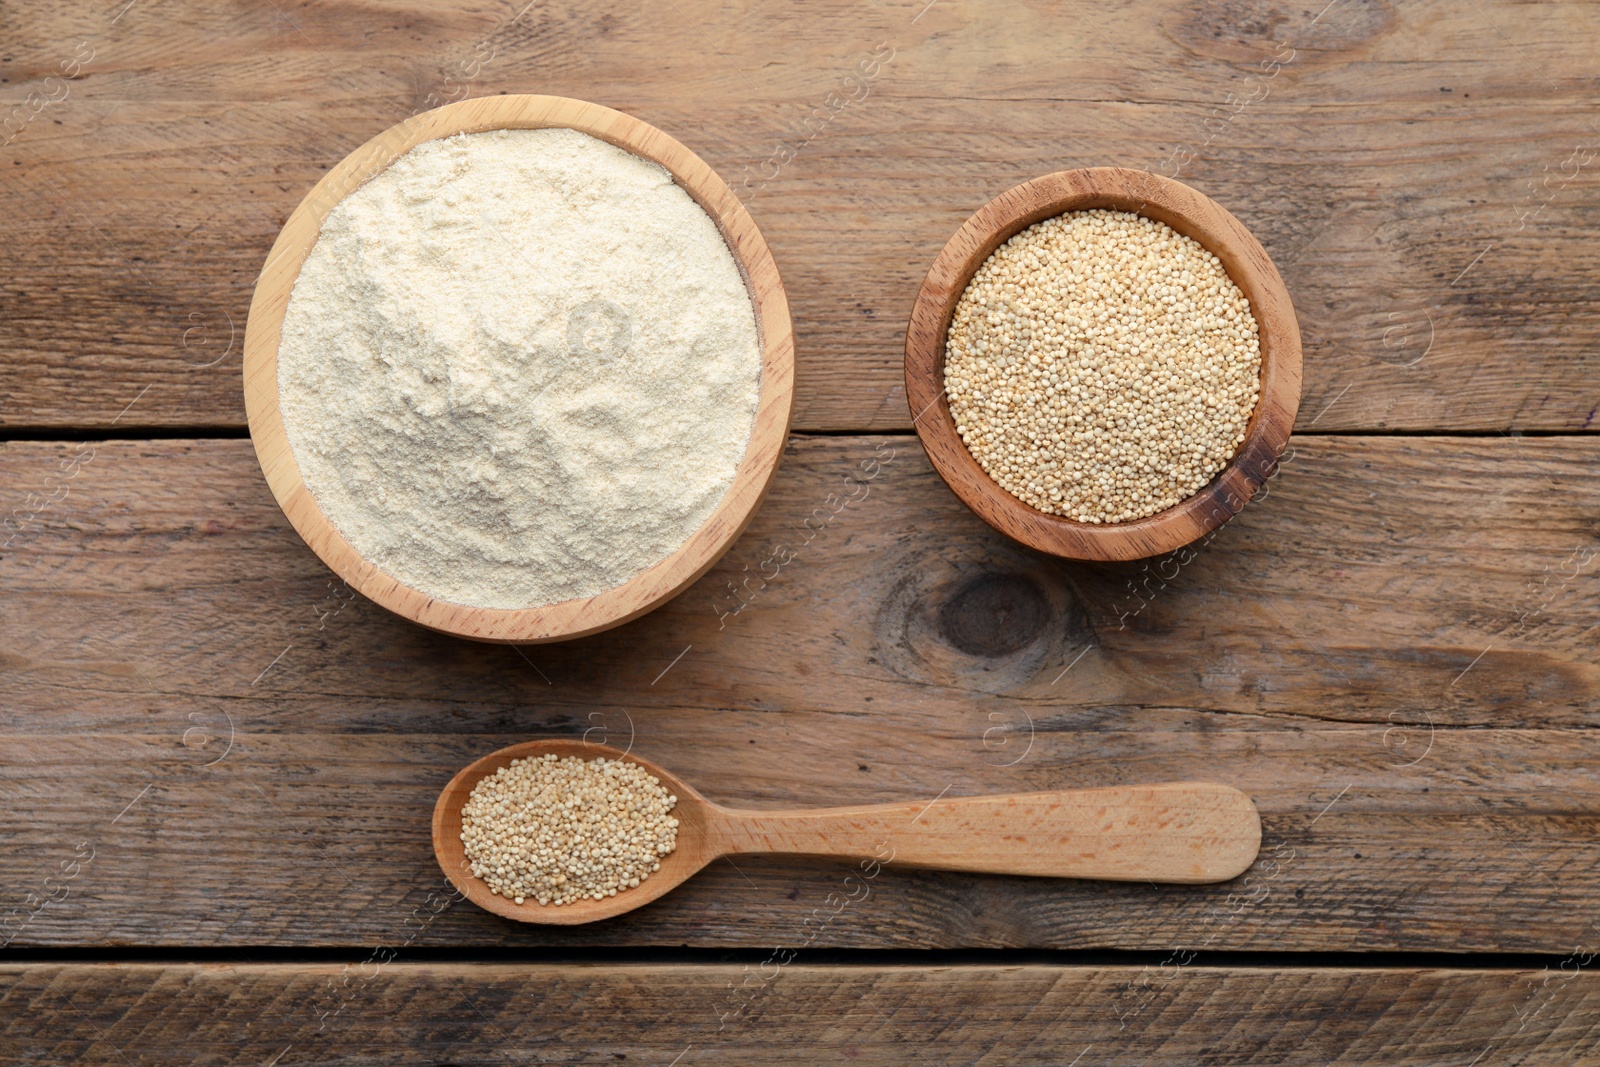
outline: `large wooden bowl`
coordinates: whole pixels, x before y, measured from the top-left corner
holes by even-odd
[[[1102,561],[1139,559],[1172,551],[1215,529],[1239,511],[1272,473],[1292,430],[1301,388],[1301,352],[1298,325],[1288,291],[1264,249],[1238,219],[1209,198],[1179,182],[1146,172],[1115,167],[1059,171],[1014,187],[987,203],[958,230],[935,260],[922,285],[908,325],[904,367],[907,398],[921,442],[940,476],[979,517],[1001,532],[1040,551],[1071,559]],[[944,390],[945,346],[956,304],[975,272],[999,245],[1031,224],[1066,212],[1100,208],[1133,212],[1164,223],[1213,252],[1248,299],[1258,326],[1262,363],[1260,395],[1243,442],[1228,466],[1199,493],[1153,516],[1117,524],[1091,524],[1041,512],[1005,491],[985,472],[958,435]]]
[[[420,114],[379,134],[330,170],[292,213],[271,250],[254,292],[245,339],[243,371],[248,422],[260,465],[285,515],[307,544],[349,585],[391,611],[433,629],[483,641],[517,643],[556,641],[597,632],[637,617],[680,592],[712,566],[745,528],[765,493],[784,449],[791,414],[794,383],[793,333],[785,291],[766,242],[736,196],[702,159],[672,137],[638,119],[596,104],[561,97],[508,95],[463,101]],[[746,282],[756,314],[763,361],[758,407],[751,438],[731,487],[711,516],[676,552],[625,583],[591,597],[524,609],[477,608],[438,600],[393,578],[357,553],[333,526],[304,484],[287,439],[279,408],[277,350],[289,294],[328,214],[341,199],[419,143],[464,132],[568,126],[664,166],[717,224]]]

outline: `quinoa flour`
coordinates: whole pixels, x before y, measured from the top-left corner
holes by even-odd
[[[323,512],[357,552],[403,583],[441,600],[479,607],[519,608],[596,595],[646,570],[682,545],[727,493],[753,430],[762,360],[754,309],[736,263],[712,220],[662,167],[576,130],[550,128],[465,134],[420,144],[349,195],[330,213],[298,276],[283,319],[277,384],[287,437],[303,479]]]

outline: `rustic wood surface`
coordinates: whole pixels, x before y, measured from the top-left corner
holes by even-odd
[[[47,3],[0,6],[0,183],[7,264],[0,279],[0,904],[0,1060],[43,1063],[876,1062],[1493,1064],[1594,1061],[1600,853],[1600,585],[1600,386],[1593,10],[1536,0],[1082,4],[645,2],[617,5],[482,0],[398,7],[340,1]],[[245,438],[240,361],[249,296],[279,228],[309,188],[352,149],[410,114],[467,96],[568,95],[618,108],[677,137],[733,186],[770,244],[794,311],[797,427],[770,495],[728,557],[668,606],[618,629],[560,646],[478,646],[405,623],[338,583],[281,516]],[[1296,438],[1264,491],[1211,539],[1148,565],[1077,565],[1032,553],[986,527],[938,481],[911,429],[901,370],[906,321],[927,268],[965,218],[999,192],[1051,171],[1108,164],[1175,176],[1223,204],[1259,238],[1286,280],[1303,334],[1305,379]],[[866,884],[845,882],[857,866],[760,855],[721,860],[647,908],[583,928],[512,924],[457,898],[432,857],[428,817],[450,776],[495,748],[541,736],[608,742],[668,767],[720,804],[769,810],[1202,779],[1238,786],[1261,810],[1263,850],[1249,873],[1221,887],[1063,881],[882,867]]]
[[[10,812],[0,885],[67,898],[29,915],[16,945],[350,945],[389,939],[439,878],[427,827],[437,792],[467,762],[530,736],[582,737],[628,747],[732,807],[801,807],[1192,779],[1217,779],[1245,790],[1261,809],[1266,841],[1250,883],[1182,889],[884,870],[870,899],[838,910],[847,868],[757,856],[717,864],[650,908],[575,933],[525,927],[458,905],[417,936],[422,944],[829,945],[848,947],[987,946],[1567,952],[1592,938],[1600,783],[1594,655],[1598,440],[1316,437],[1297,441],[1268,490],[1189,560],[1111,568],[1049,560],[1014,545],[972,516],[938,480],[912,437],[797,437],[752,528],[717,568],[668,606],[612,633],[525,650],[474,645],[414,627],[339,587],[283,520],[244,440],[10,444],[0,451],[0,484],[58,497],[3,553],[0,775]],[[82,844],[96,852],[71,885],[40,886]]]
[[[906,330],[905,387],[916,432],[937,472],[975,513],[1003,533],[1032,548],[1067,559],[1110,562],[1145,559],[1183,548],[1217,528],[1239,511],[1272,475],[1293,428],[1302,382],[1301,338],[1292,303],[1280,275],[1257,240],[1223,207],[1184,184],[1144,171],[1102,167],[1052,173],[1008,189],[969,218],[935,259],[921,287]],[[1167,225],[1214,254],[1246,299],[1259,329],[1260,393],[1241,443],[1225,468],[1203,489],[1157,514],[1124,523],[1091,524],[1037,510],[1000,488],[968,450],[950,410],[945,381],[946,341],[957,304],[976,272],[996,248],[1031,225],[1071,211],[1098,209],[1134,212]]]
[[[1577,971],[1331,968],[961,966],[932,969],[903,966],[814,967],[801,962],[687,966],[420,964],[361,955],[342,965],[8,965],[0,968],[0,1055],[15,1063],[294,1065],[317,1063],[419,1065],[455,1063],[866,1064],[1234,1065],[1370,1065],[1600,1063],[1600,980]]]
[[[906,429],[910,420],[899,385],[902,329],[927,266],[965,217],[1006,187],[1063,168],[1116,164],[1173,174],[1221,202],[1257,234],[1287,279],[1306,337],[1305,419],[1317,430],[1592,430],[1600,397],[1600,307],[1592,298],[1598,208],[1590,12],[1557,3],[1254,3],[1246,9],[1158,0],[1023,6],[911,2],[723,5],[660,0],[616,6],[492,2],[383,11],[352,3],[89,5],[53,0],[10,19],[0,101],[52,100],[10,139],[0,173],[9,204],[0,227],[10,258],[0,290],[0,422],[13,428],[244,426],[238,359],[249,294],[279,227],[308,188],[351,149],[412,112],[457,97],[533,91],[589,99],[633,114],[679,138],[746,194],[791,292],[802,363],[795,419],[799,429]],[[60,66],[92,55],[63,83]],[[863,61],[877,75],[846,84]]]

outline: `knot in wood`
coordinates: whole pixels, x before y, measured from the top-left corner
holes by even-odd
[[[939,611],[939,629],[946,641],[961,651],[975,656],[996,657],[1013,654],[1039,638],[1050,618],[1050,606],[1044,591],[1030,578],[1022,575],[987,573],[969,580],[959,587]]]

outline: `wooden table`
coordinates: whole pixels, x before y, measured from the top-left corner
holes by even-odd
[[[113,0],[29,5],[5,21],[0,296],[0,796],[1,1062],[354,1063],[1474,1063],[1599,1062],[1600,669],[1595,662],[1600,542],[1598,125],[1591,58],[1600,17],[1574,5],[1474,0],[1228,4],[702,3],[667,0],[618,7]],[[238,357],[251,286],[279,225],[321,172],[378,130],[440,101],[499,92],[543,92],[599,100],[671,131],[745,192],[790,287],[801,361],[795,431],[771,497],[725,561],[671,605],[624,628],[563,646],[470,645],[405,624],[335,583],[275,508],[244,430]],[[1117,568],[1064,564],[1010,544],[972,517],[933,474],[913,435],[899,377],[902,328],[925,267],[965,215],[1003,188],[1052,170],[1100,163],[1172,172],[1229,207],[1260,237],[1289,281],[1306,339],[1306,389],[1292,455],[1266,493],[1189,560]],[[428,847],[432,799],[455,770],[494,747],[545,734],[629,744],[727,803],[806,805],[1203,777],[1243,787],[1262,809],[1266,845],[1245,880],[1194,889],[883,870],[861,894],[838,865],[776,859],[721,863],[648,909],[591,928],[535,928],[505,923],[449,896]],[[735,616],[727,588],[786,541],[796,558]],[[882,461],[869,495],[836,512],[823,502],[867,456]]]

